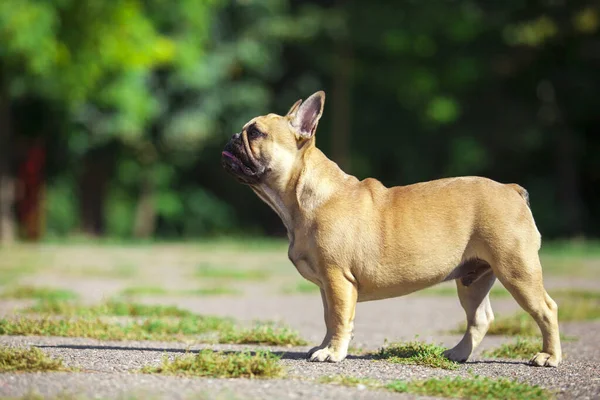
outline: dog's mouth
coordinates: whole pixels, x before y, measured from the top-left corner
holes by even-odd
[[[236,146],[229,141],[222,153],[221,161],[221,165],[241,183],[250,185],[259,183],[264,172],[264,168],[262,166],[253,164],[251,159],[244,154],[243,150],[235,151]]]

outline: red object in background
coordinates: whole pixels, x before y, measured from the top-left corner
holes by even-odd
[[[42,229],[43,207],[44,169],[46,157],[46,151],[41,141],[38,140],[29,147],[26,153],[24,161],[19,165],[18,172],[18,186],[20,190],[17,203],[17,212],[23,235],[25,239],[36,240],[41,237]]]

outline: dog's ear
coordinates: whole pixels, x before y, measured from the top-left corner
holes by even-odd
[[[291,121],[291,123],[296,132],[298,139],[310,139],[314,134],[323,111],[325,99],[325,94],[322,90],[313,94],[300,105],[298,107]]]
[[[300,99],[296,101],[289,110],[286,116],[293,116],[297,110],[298,108],[302,103],[302,99]]]

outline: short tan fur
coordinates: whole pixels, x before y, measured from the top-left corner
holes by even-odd
[[[542,241],[529,207],[527,191],[517,184],[502,184],[482,177],[459,177],[388,188],[375,179],[360,180],[345,173],[315,146],[315,133],[325,102],[325,92],[316,92],[304,102],[296,102],[286,116],[271,114],[252,119],[228,144],[223,159],[224,166],[242,182],[246,184],[280,216],[287,229],[290,242],[288,256],[303,277],[320,286],[327,331],[322,344],[308,352],[311,361],[340,361],[345,358],[352,335],[356,302],[401,296],[449,280],[456,280],[460,302],[466,312],[467,328],[463,339],[445,355],[452,360],[466,361],[483,338],[493,318],[488,294],[497,277],[521,306],[537,321],[543,335],[543,350],[532,358],[531,364],[541,366],[557,366],[561,360],[556,304],[544,289],[538,251]]]

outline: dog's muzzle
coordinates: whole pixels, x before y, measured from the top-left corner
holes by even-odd
[[[241,183],[250,185],[259,183],[264,171],[263,167],[254,163],[247,154],[244,147],[241,135],[242,134],[238,133],[233,135],[229,142],[226,145],[222,153],[221,162],[222,166]]]

